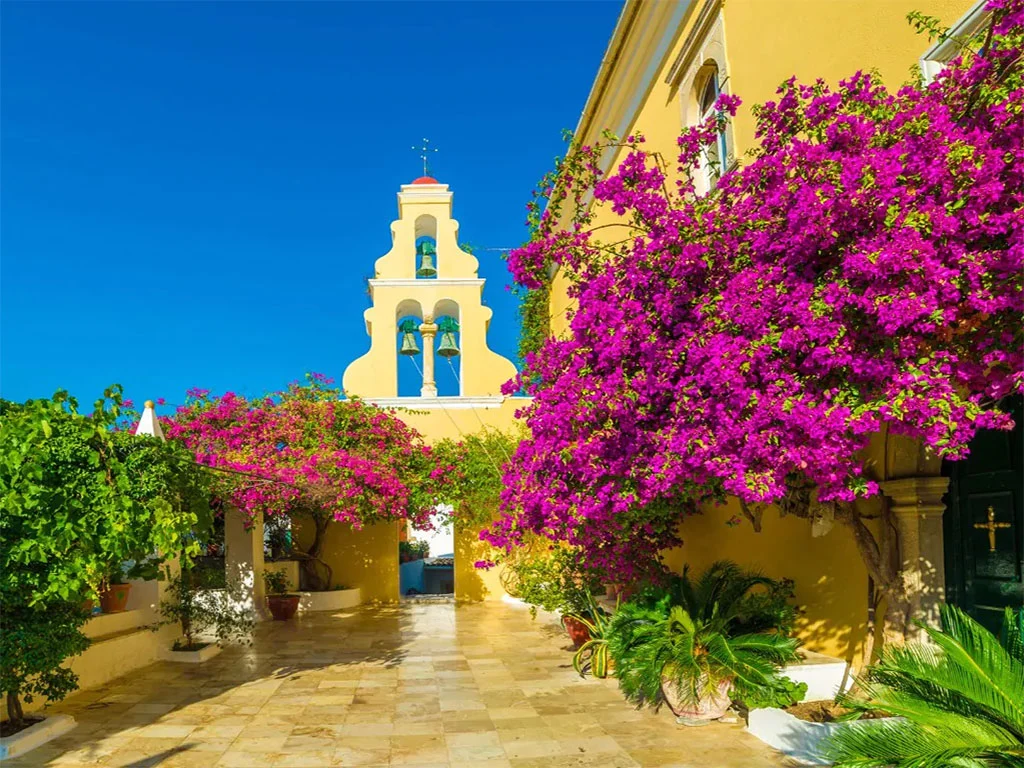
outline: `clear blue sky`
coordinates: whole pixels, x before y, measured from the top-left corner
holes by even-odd
[[[88,404],[109,383],[119,382],[134,400],[162,397],[177,404],[190,386],[255,394],[282,386],[312,369],[337,377],[368,345],[360,314],[367,305],[364,280],[390,244],[389,223],[397,216],[395,192],[421,173],[412,145],[426,135],[439,149],[431,171],[452,188],[463,242],[494,248],[517,245],[525,238],[524,207],[534,183],[563,149],[559,131],[575,126],[619,11],[619,2],[115,3],[3,2],[2,12],[0,147],[0,259],[0,395],[12,400],[46,396],[62,386]],[[489,339],[493,349],[514,358],[517,329],[515,303],[500,253],[483,252],[480,274],[488,279],[484,300],[495,310]]]

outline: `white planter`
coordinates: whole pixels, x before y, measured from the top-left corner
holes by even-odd
[[[319,592],[299,592],[300,598],[298,611],[301,613],[319,611],[334,611],[352,608],[361,604],[361,591],[358,587],[354,589],[325,591]]]
[[[218,655],[222,650],[220,646],[214,643],[210,643],[199,650],[191,651],[184,651],[169,649],[165,649],[163,657],[165,661],[185,663],[202,663]]]
[[[800,654],[802,658],[801,663],[788,665],[783,669],[782,674],[798,683],[806,683],[808,688],[803,701],[831,701],[852,682],[849,666],[844,660],[809,651],[801,650]]]
[[[0,760],[12,759],[22,755],[72,730],[77,724],[73,717],[63,714],[59,714],[46,717],[42,722],[35,724],[9,737],[0,738]]]
[[[809,765],[831,765],[818,756],[824,740],[842,725],[835,723],[816,723],[803,721],[779,708],[752,709],[749,713],[748,731],[766,743],[802,764]]]

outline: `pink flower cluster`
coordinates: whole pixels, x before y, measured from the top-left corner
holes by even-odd
[[[871,434],[883,429],[920,439],[945,458],[962,458],[976,430],[1012,426],[997,404],[1007,395],[1024,392],[1024,288],[1024,94],[1020,68],[1024,1],[998,0],[990,5],[997,19],[991,45],[984,53],[952,64],[935,82],[888,91],[872,76],[860,72],[836,86],[786,82],[774,101],[755,109],[759,147],[748,163],[721,178],[712,194],[699,196],[693,182],[701,155],[739,105],[735,97],[720,98],[721,117],[683,134],[674,174],[630,136],[626,159],[605,179],[597,166],[603,147],[580,147],[563,163],[553,195],[530,243],[510,255],[509,264],[517,283],[536,287],[554,264],[572,279],[570,292],[577,302],[567,338],[551,339],[507,391],[525,386],[535,399],[526,412],[531,433],[507,468],[503,516],[483,537],[507,549],[531,532],[582,547],[592,565],[622,576],[651,566],[662,548],[676,544],[678,520],[700,503],[733,495],[749,502],[776,502],[798,476],[818,485],[820,499],[845,501],[879,492],[858,458]],[[618,214],[625,227],[594,229],[585,201],[588,195]],[[566,226],[561,209],[575,202],[575,215]]]
[[[220,470],[218,488],[225,501],[250,516],[322,512],[358,527],[367,522],[408,518],[423,523],[432,511],[432,500],[425,485],[431,467],[429,450],[417,432],[393,415],[356,400],[341,400],[330,379],[312,373],[307,387],[294,383],[285,390],[252,401],[230,392],[211,399],[207,390],[189,390],[189,403],[181,407],[166,429],[168,438],[182,440],[194,451],[198,462]]]

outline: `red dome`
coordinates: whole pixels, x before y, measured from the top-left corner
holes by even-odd
[[[428,176],[421,176],[413,181],[412,184],[437,184],[439,183],[435,178]]]

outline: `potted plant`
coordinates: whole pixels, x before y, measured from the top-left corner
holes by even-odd
[[[579,618],[592,616],[592,592],[599,587],[598,580],[581,566],[581,559],[573,548],[556,547],[547,551],[520,558],[511,563],[509,567],[514,575],[516,595],[530,606],[531,614],[535,617],[538,609],[560,614],[562,624],[577,650],[591,637],[588,627]]]
[[[587,638],[579,644],[573,658],[573,668],[583,678],[588,671],[596,678],[607,678],[611,668],[606,632],[609,625],[609,617],[596,603],[592,595],[587,591],[589,610],[586,615],[567,614],[563,619],[564,621],[573,620],[586,631]]]
[[[170,580],[169,591],[171,599],[160,602],[160,611],[164,618],[164,623],[177,623],[181,630],[181,637],[174,642],[169,658],[176,661],[201,662],[216,655],[222,645],[230,641],[244,641],[248,639],[254,625],[254,619],[244,607],[241,592],[236,585],[229,582],[225,589],[203,589],[203,572],[197,569],[182,568],[181,573]]]
[[[298,609],[300,596],[296,594],[289,594],[287,576],[281,571],[264,571],[263,576],[266,589],[268,605],[275,621],[286,621],[292,618]]]
[[[111,569],[102,586],[99,595],[101,609],[104,614],[118,613],[125,611],[131,588],[131,584],[127,582],[122,564],[119,563]]]
[[[796,610],[787,604],[788,584],[745,571],[731,562],[714,563],[698,580],[691,580],[687,569],[657,598],[649,591],[633,602],[624,603],[612,618],[608,631],[608,647],[622,691],[630,701],[657,706],[666,702],[682,724],[697,724],[722,717],[731,702],[731,694],[740,695],[751,689],[781,689],[780,666],[797,659],[798,641],[784,634],[791,629]]]

